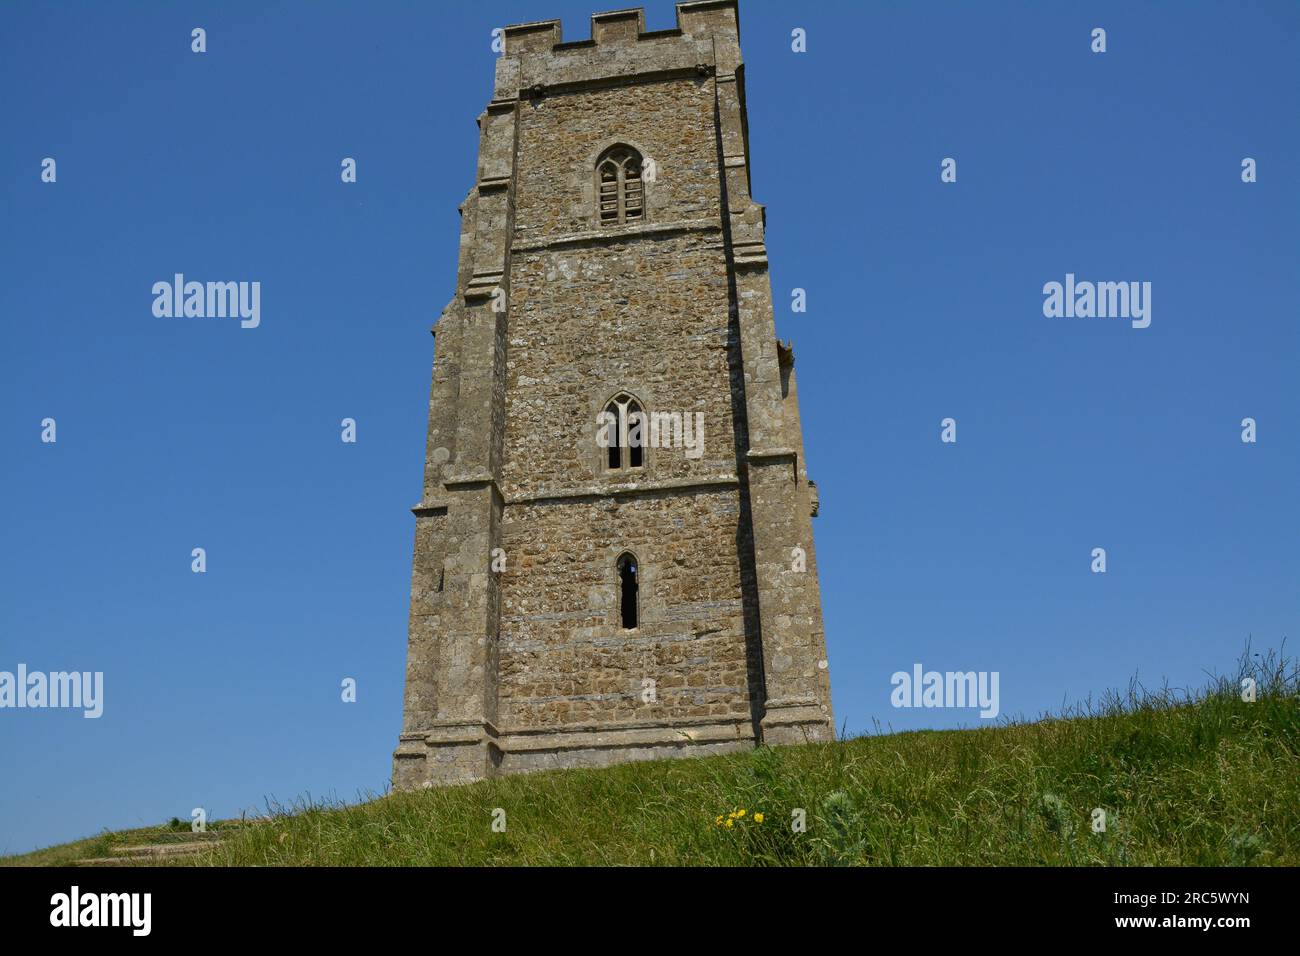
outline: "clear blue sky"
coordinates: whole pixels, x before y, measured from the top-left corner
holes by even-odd
[[[453,292],[459,204],[474,178],[477,116],[491,95],[493,26],[562,16],[566,39],[586,38],[593,5],[565,0],[495,3],[6,3],[0,13],[0,262],[0,449],[0,669],[104,671],[107,702],[99,721],[68,711],[0,711],[0,853],[208,809],[212,816],[306,793],[350,798],[385,786],[400,722],[414,505],[420,492],[434,319]],[[1260,649],[1296,633],[1300,214],[1300,4],[868,3],[741,6],[755,195],[766,206],[778,334],[795,343],[808,461],[823,501],[816,529],[836,717],[852,731],[971,725],[973,711],[891,709],[889,675],[912,667],[1000,671],[1003,713],[1031,717],[1139,677],[1184,687],[1231,667],[1250,634]],[[151,287],[175,274],[262,282],[261,326],[153,317]],[[1082,279],[1151,281],[1153,324],[1043,317],[1043,285],[1070,272]],[[647,8],[650,30],[674,24],[670,2]],[[940,444],[939,421],[957,418],[958,444]],[[358,159],[359,183],[340,183],[342,157]],[[339,442],[341,418],[358,420],[358,444]],[[190,53],[192,27],[207,28],[208,53]],[[808,289],[808,313],[789,312],[794,286]],[[958,160],[958,183],[939,182],[942,158]],[[42,418],[57,419],[57,445],[40,443]],[[1092,27],[1108,30],[1108,52],[1090,53]],[[1092,548],[1107,549],[1108,573],[1089,572]],[[207,549],[208,573],[190,573],[192,548]],[[358,680],[358,703],[339,701],[344,676]],[[807,29],[808,53],[790,52],[792,28]],[[1245,416],[1258,420],[1258,444],[1240,442]],[[39,182],[45,156],[57,159],[57,184]],[[1258,183],[1240,182],[1245,156],[1258,160]]]

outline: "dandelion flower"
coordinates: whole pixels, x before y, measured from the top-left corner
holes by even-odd
[[[753,818],[756,823],[761,824],[764,820],[764,814],[760,812],[754,814]]]

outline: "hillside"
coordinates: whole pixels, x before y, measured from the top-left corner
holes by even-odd
[[[1194,700],[1135,694],[1069,718],[969,730],[867,736],[830,744],[762,750],[732,756],[666,761],[506,778],[460,787],[390,795],[351,806],[308,805],[274,811],[262,822],[214,827],[216,839],[160,862],[188,865],[562,865],[585,864],[685,865],[846,864],[885,865],[1300,865],[1300,705],[1294,673],[1284,678],[1280,669],[1261,682],[1259,700],[1244,703],[1233,680]],[[114,833],[1,861],[10,865],[50,865],[137,852],[126,848],[186,838],[165,828]],[[1106,810],[1106,832],[1092,832],[1093,808]],[[793,813],[806,810],[807,832],[792,831]],[[491,829],[496,808],[505,810],[505,833]]]

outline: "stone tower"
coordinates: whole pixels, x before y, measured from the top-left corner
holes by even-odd
[[[395,789],[468,781],[498,774],[833,739],[833,715],[811,523],[818,499],[806,472],[791,350],[775,337],[762,208],[751,197],[744,79],[735,0],[677,3],[677,28],[646,33],[642,9],[595,14],[589,40],[563,42],[557,19],[507,27],[491,100],[480,117],[477,179],[463,204],[457,291],[437,322],[422,502],[417,507],[403,729],[394,756]]]

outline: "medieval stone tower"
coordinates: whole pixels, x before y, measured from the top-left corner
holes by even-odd
[[[481,116],[478,176],[463,205],[457,292],[437,322],[423,496],[417,507],[404,720],[392,770],[395,788],[467,781],[498,774],[832,739],[833,717],[811,522],[818,496],[806,473],[791,349],[776,340],[761,207],[751,197],[745,92],[735,0],[679,2],[676,29],[646,32],[641,9],[595,14],[589,40],[562,42],[558,20],[508,26],[491,100]]]

